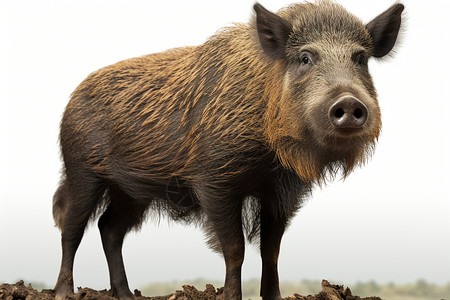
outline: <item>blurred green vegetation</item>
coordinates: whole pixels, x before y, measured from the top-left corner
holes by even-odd
[[[418,280],[417,282],[409,284],[396,284],[392,283],[386,284],[379,284],[374,281],[364,282],[359,282],[352,284],[344,284],[344,288],[348,286],[351,290],[353,295],[357,295],[361,297],[377,296],[387,300],[442,300],[440,299],[450,300],[450,283],[443,285],[432,284],[422,280]],[[280,287],[283,297],[296,293],[303,295],[315,295],[321,291],[321,282],[313,280],[303,280],[299,282],[284,282],[280,283]],[[167,283],[152,283],[141,288],[142,294],[146,296],[160,296],[170,294],[177,290],[181,290],[183,282],[179,282],[174,281]],[[259,299],[259,280],[255,280],[243,281],[243,299]],[[193,285],[200,290],[204,290],[207,283],[213,284],[215,288],[223,286],[223,282],[214,281],[202,279],[197,279],[184,282],[188,284]],[[342,283],[330,281],[333,284],[342,284]]]

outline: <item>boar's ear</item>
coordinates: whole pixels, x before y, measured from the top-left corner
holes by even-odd
[[[258,3],[253,6],[256,13],[256,24],[260,43],[265,53],[273,59],[279,59],[285,57],[285,51],[287,40],[292,29],[290,22],[271,12]]]
[[[366,25],[366,28],[369,32],[372,38],[374,47],[373,57],[382,57],[389,53],[394,46],[397,39],[401,23],[401,15],[404,9],[404,4],[397,3],[392,6],[384,12],[378,16]]]

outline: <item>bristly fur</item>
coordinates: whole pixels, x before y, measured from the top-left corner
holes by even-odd
[[[127,60],[100,70],[90,75],[75,91],[65,113],[62,125],[61,142],[65,159],[81,163],[94,174],[111,182],[118,182],[126,192],[136,199],[147,199],[154,193],[158,208],[178,209],[167,205],[168,191],[177,178],[182,178],[183,185],[193,186],[198,182],[208,182],[213,171],[216,183],[228,181],[252,170],[250,160],[255,159],[256,166],[261,165],[261,158],[270,161],[278,158],[282,165],[295,171],[304,182],[322,182],[327,176],[333,177],[341,169],[346,176],[356,165],[361,165],[373,148],[372,143],[379,134],[361,144],[362,148],[351,157],[342,160],[318,149],[312,140],[304,143],[293,137],[288,126],[273,123],[290,121],[290,112],[283,109],[283,103],[290,101],[290,92],[283,90],[286,64],[279,62],[274,63],[260,54],[260,47],[254,37],[254,25],[238,24],[220,31],[201,46],[175,49],[160,53]],[[318,4],[309,3],[292,5],[281,11],[280,15],[293,22],[294,28],[290,43],[309,43],[326,38],[324,34],[334,31],[334,35],[371,47],[366,32],[357,18],[351,19],[346,11],[339,5],[325,1]],[[209,169],[207,178],[198,173],[198,169]],[[188,213],[189,209],[181,209],[180,217]],[[209,153],[205,153],[204,144],[208,145]],[[170,217],[178,219],[174,210]],[[198,207],[193,199],[193,209]],[[246,168],[240,159],[246,160]]]
[[[62,230],[63,261],[56,289],[58,297],[66,296],[72,284],[73,258],[87,223],[101,213],[99,227],[105,252],[110,269],[113,294],[126,300],[132,297],[127,285],[120,251],[125,234],[133,229],[138,230],[148,216],[166,214],[170,219],[203,226],[210,246],[224,255],[227,268],[225,299],[240,299],[240,273],[244,252],[244,237],[260,246],[263,263],[263,275],[261,293],[265,299],[280,298],[276,266],[281,238],[289,223],[314,185],[324,183],[342,172],[344,179],[355,167],[363,165],[372,153],[381,130],[381,117],[376,93],[367,65],[370,56],[383,54],[392,47],[396,37],[394,25],[398,25],[400,7],[387,11],[367,28],[360,20],[347,12],[339,5],[329,1],[319,1],[315,3],[294,4],[275,14],[255,4],[256,16],[247,24],[237,24],[220,30],[200,46],[179,48],[122,61],[92,73],[74,90],[61,122],[60,142],[65,166],[60,186],[54,196],[53,213],[56,225]],[[331,123],[329,108],[344,96],[354,98],[367,108],[367,121],[357,129],[342,130]],[[306,64],[302,59],[305,52],[309,55]],[[383,39],[387,31],[389,38]]]

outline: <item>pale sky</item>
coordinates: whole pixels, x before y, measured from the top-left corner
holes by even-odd
[[[382,62],[372,61],[370,67],[379,96],[383,122],[383,129],[375,154],[366,167],[356,170],[346,181],[336,180],[323,188],[316,190],[293,221],[283,239],[279,268],[280,280],[325,279],[347,283],[371,280],[402,283],[423,279],[437,283],[450,282],[450,124],[449,1],[405,0],[407,24],[401,43],[394,57]],[[61,115],[72,91],[92,71],[123,59],[160,51],[174,47],[200,44],[221,27],[236,22],[246,22],[252,15],[253,0],[210,1],[204,0],[180,1],[90,1],[48,0],[39,1],[1,0],[0,8],[0,282],[13,282],[19,279],[44,282],[52,287],[56,281],[61,257],[60,232],[54,225],[51,212],[52,197],[58,183],[61,164],[57,139]],[[164,219],[159,223],[149,221],[138,234],[132,233],[125,240],[124,257],[131,290],[150,282],[176,280],[181,282],[200,277],[222,280],[224,276],[223,258],[207,249],[201,230],[168,222]],[[98,289],[109,288],[109,277],[97,227],[92,225],[86,233],[75,260],[75,286],[87,286]],[[366,1],[346,0],[339,2],[366,23],[390,6],[393,0]],[[258,252],[254,246],[248,246],[243,270],[243,279],[259,278],[261,266]],[[260,0],[263,5],[274,11],[291,2],[284,0]]]

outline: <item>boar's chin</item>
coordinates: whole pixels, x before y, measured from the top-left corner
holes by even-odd
[[[371,156],[375,147],[375,140],[371,141],[348,139],[346,142],[353,145],[353,147],[343,147],[340,143],[332,142],[325,144],[321,143],[300,141],[286,136],[278,141],[275,146],[275,150],[280,161],[283,166],[292,170],[306,183],[314,183],[321,184],[333,179],[340,172],[345,179],[351,173],[356,166],[362,166]]]

